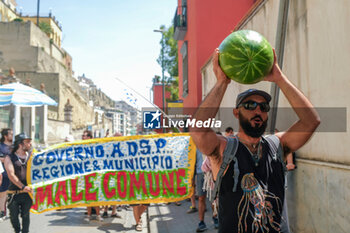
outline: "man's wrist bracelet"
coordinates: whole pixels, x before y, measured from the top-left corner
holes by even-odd
[[[24,184],[21,188],[22,191],[25,187],[25,186]]]

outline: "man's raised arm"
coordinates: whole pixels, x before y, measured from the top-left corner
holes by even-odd
[[[296,123],[294,123],[286,132],[282,132],[275,134],[279,137],[284,149],[286,153],[294,152],[301,147],[307,142],[314,132],[320,123],[320,118],[318,114],[311,103],[303,93],[291,83],[285,75],[281,71],[277,63],[276,55],[274,50],[275,60],[271,73],[263,80],[268,81],[275,82],[281,90],[293,108],[299,119]]]
[[[219,51],[220,50],[216,49],[213,56],[213,70],[217,79],[217,81],[215,85],[207,96],[202,102],[193,117],[197,120],[205,121],[210,118],[215,118],[227,87],[230,82],[230,79],[228,79],[221,69],[218,60]],[[212,129],[208,128],[197,128],[196,126],[190,129],[190,133],[198,149],[204,154],[208,155],[212,155],[219,147],[220,143],[220,139]]]

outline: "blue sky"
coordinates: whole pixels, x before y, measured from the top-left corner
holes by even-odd
[[[152,31],[155,29],[159,29],[160,25],[171,26],[178,0],[128,0],[124,1],[118,0],[102,0],[98,1],[86,0],[40,0],[40,15],[48,14],[51,8],[53,14],[62,26],[62,46],[73,58],[73,68],[75,76],[84,74],[113,99],[117,100],[126,98],[125,87],[114,78],[118,77],[148,99],[150,94],[151,81],[154,75],[161,75],[161,68],[156,61],[160,52],[160,44],[161,34]],[[23,14],[36,15],[37,0],[17,0],[17,7]],[[137,96],[138,107],[151,106]]]

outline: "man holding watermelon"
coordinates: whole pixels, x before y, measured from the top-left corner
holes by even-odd
[[[227,138],[216,134],[211,128],[191,128],[190,133],[198,149],[210,159],[214,179],[218,183],[220,179],[218,190],[219,204],[219,233],[236,232],[289,232],[282,227],[287,220],[281,216],[285,197],[283,163],[283,155],[295,151],[304,145],[310,138],[320,123],[320,118],[310,102],[288,79],[281,71],[276,61],[276,55],[273,49],[273,62],[271,70],[262,80],[276,83],[291,105],[300,119],[286,131],[277,133],[269,137],[263,136],[267,123],[269,107],[271,96],[262,90],[250,89],[238,95],[233,114],[239,121],[239,130],[235,138]],[[202,121],[215,117],[228,85],[231,81],[223,71],[219,64],[219,49],[216,50],[213,56],[213,69],[218,81],[196,111],[194,118]],[[231,154],[231,160],[226,160]]]

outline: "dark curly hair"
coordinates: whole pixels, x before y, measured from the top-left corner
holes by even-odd
[[[1,137],[0,142],[3,143],[4,143],[5,139],[5,136],[8,136],[10,130],[11,131],[13,130],[9,128],[5,128],[1,130]]]
[[[12,147],[12,149],[11,153],[13,154],[19,149],[19,145],[24,141],[19,141],[21,142],[16,142]]]
[[[85,134],[86,133],[88,137],[92,139],[93,138],[92,131],[88,130],[84,130],[83,134]]]

